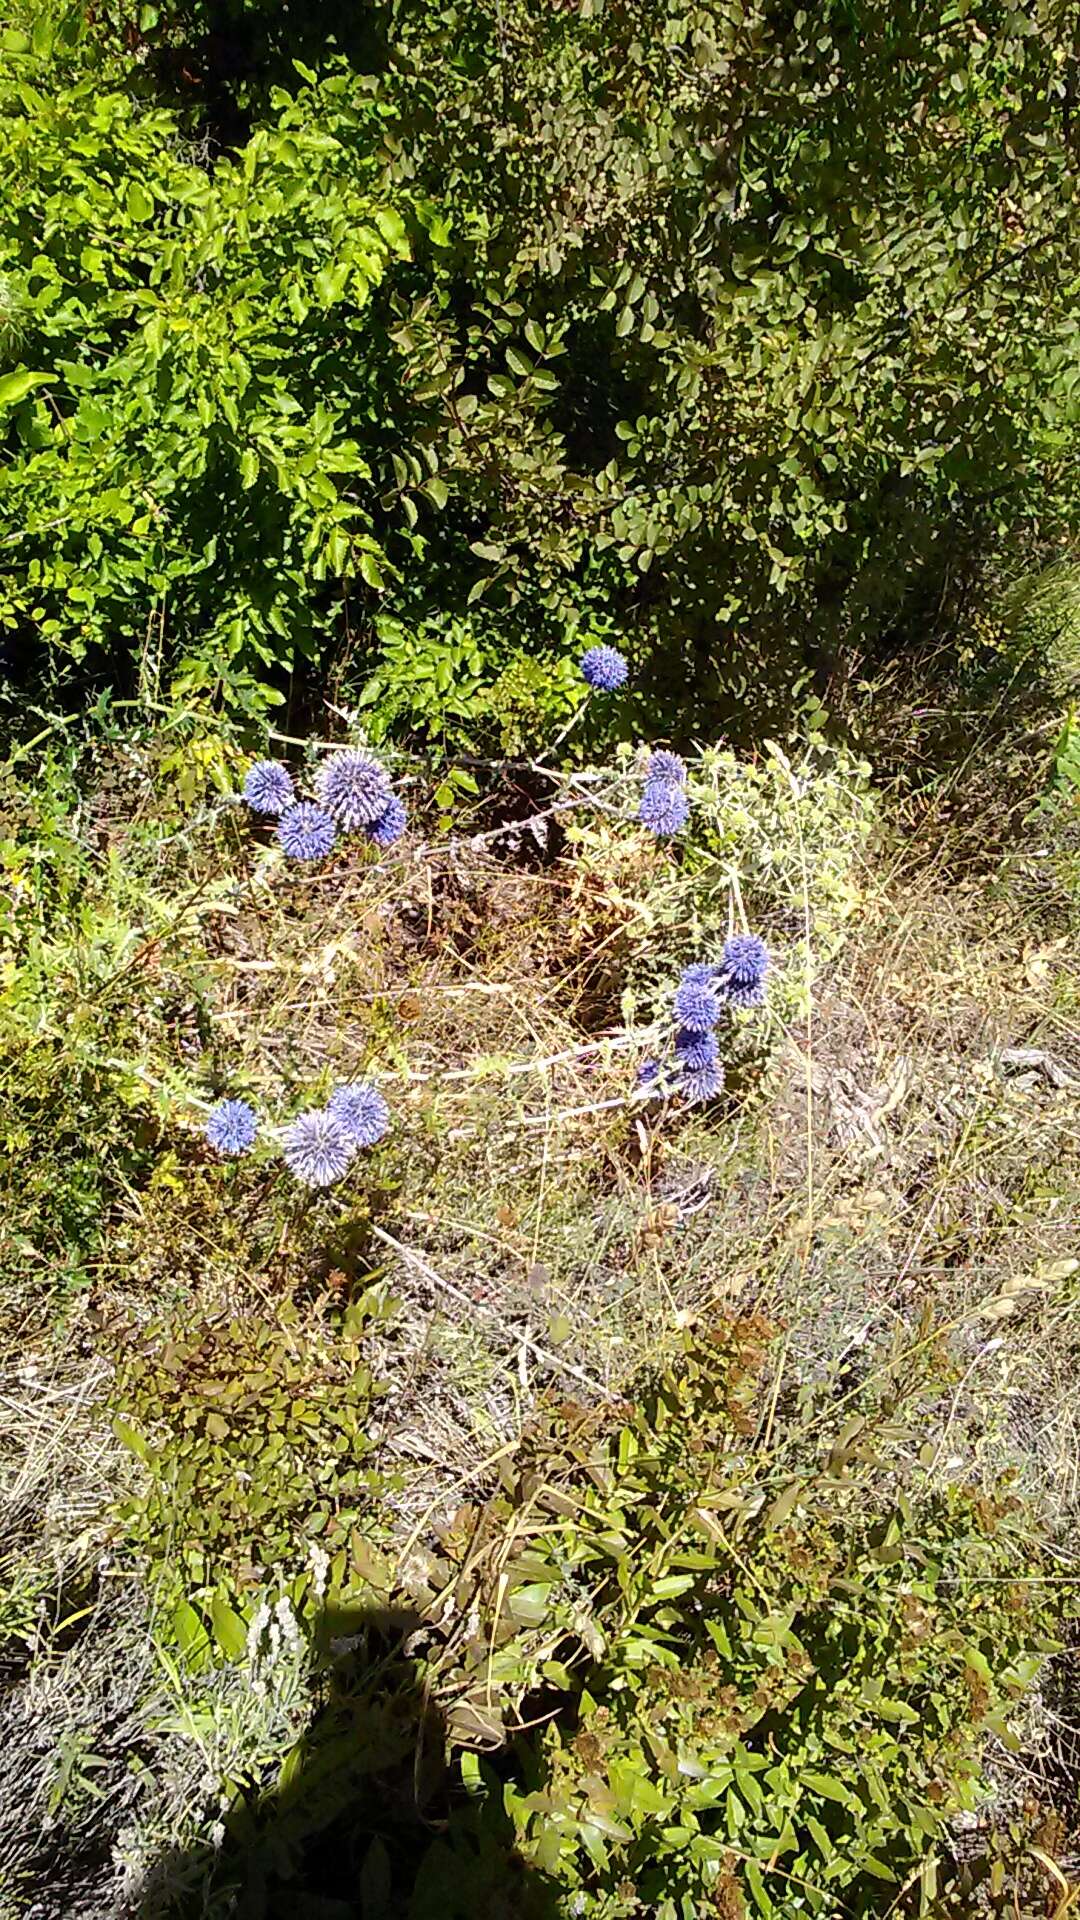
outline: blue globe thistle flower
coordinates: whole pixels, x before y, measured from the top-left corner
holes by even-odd
[[[724,1074],[721,1066],[718,1062],[697,1071],[685,1073],[681,1082],[680,1090],[685,1100],[690,1104],[703,1104],[714,1098],[724,1089]]]
[[[678,1031],[675,1038],[676,1059],[685,1073],[698,1073],[716,1064],[719,1056],[718,1043],[714,1034],[683,1028]]]
[[[361,750],[343,749],[330,756],[321,769],[316,784],[319,800],[344,831],[374,826],[386,811],[393,797],[390,778],[384,767],[370,754]]]
[[[314,1110],[299,1116],[285,1131],[283,1143],[284,1157],[290,1169],[303,1184],[315,1188],[327,1187],[342,1178],[355,1155],[356,1147],[339,1120],[327,1110]]]
[[[668,750],[660,749],[652,752],[649,763],[647,778],[651,781],[662,781],[672,785],[681,786],[685,785],[687,777],[687,770],[684,762],[680,756]]]
[[[381,1092],[372,1083],[360,1081],[338,1087],[331,1096],[327,1109],[356,1147],[365,1148],[373,1146],[388,1130],[390,1123],[390,1110]]]
[[[689,801],[683,788],[667,781],[650,779],[646,783],[641,797],[638,816],[641,824],[658,837],[671,837],[680,831],[689,817]]]
[[[765,979],[770,963],[770,956],[764,942],[756,935],[740,934],[731,937],[725,944],[718,979],[718,986],[728,1004],[740,1008],[758,1007],[765,1002]]]
[[[311,802],[302,801],[290,806],[282,815],[277,826],[277,837],[288,858],[305,861],[315,861],[323,858],[332,850],[336,837],[336,827],[331,815]]]
[[[722,1013],[721,1002],[711,985],[699,985],[683,981],[677,989],[673,998],[673,1013],[676,1025],[693,1033],[707,1033],[718,1024]]]
[[[290,806],[294,798],[293,782],[286,768],[278,763],[266,759],[254,763],[247,772],[243,787],[243,798],[253,811],[269,815],[281,814]]]
[[[687,986],[710,986],[715,980],[718,969],[714,963],[699,962],[690,964],[683,969],[680,979],[680,985]]]
[[[208,1114],[205,1126],[205,1138],[220,1153],[234,1157],[246,1154],[254,1143],[258,1129],[258,1121],[252,1108],[245,1102],[233,1099],[224,1099],[214,1105]]]
[[[584,679],[594,689],[605,692],[614,692],[626,683],[628,676],[628,663],[621,652],[607,645],[599,645],[588,649],[581,658],[580,666]]]
[[[366,829],[368,839],[379,847],[388,848],[395,844],[404,834],[407,824],[407,812],[404,804],[397,795],[392,795],[384,811],[375,823]]]

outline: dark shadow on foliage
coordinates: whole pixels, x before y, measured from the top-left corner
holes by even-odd
[[[530,1870],[515,1851],[511,1827],[496,1800],[471,1802],[447,1756],[445,1719],[427,1695],[422,1676],[422,1621],[408,1610],[326,1610],[314,1637],[324,1659],[312,1720],[273,1781],[247,1783],[225,1821],[226,1835],[219,1851],[205,1845],[164,1855],[145,1883],[126,1920],[302,1920],[556,1920],[561,1910],[553,1883]]]

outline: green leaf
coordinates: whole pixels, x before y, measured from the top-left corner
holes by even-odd
[[[153,198],[137,180],[128,185],[125,203],[129,217],[138,222],[144,222],[151,219],[155,211]]]
[[[340,300],[348,284],[351,268],[349,262],[338,261],[320,270],[315,277],[314,284],[317,297],[324,307],[328,307]]]
[[[852,1811],[859,1811],[859,1802],[844,1783],[830,1775],[814,1771],[801,1774],[801,1784],[823,1797],[843,1806]]]
[[[890,1883],[895,1883],[898,1877],[886,1864],[872,1855],[867,1854],[860,1857],[860,1866],[877,1878]]]
[[[174,1639],[181,1653],[189,1663],[196,1661],[209,1651],[210,1642],[205,1624],[187,1600],[181,1598],[175,1609],[172,1622]]]
[[[113,1433],[125,1448],[145,1463],[149,1463],[153,1457],[151,1449],[141,1435],[123,1419],[118,1416],[113,1418],[112,1427]]]
[[[368,1847],[359,1876],[360,1920],[392,1920],[392,1875],[390,1858],[384,1842],[376,1835]]]
[[[210,1608],[214,1636],[221,1650],[231,1662],[236,1663],[244,1656],[247,1644],[247,1629],[243,1621],[221,1594],[214,1594]]]
[[[20,370],[0,377],[0,407],[13,407],[23,400],[35,387],[50,380],[53,376],[47,373]]]

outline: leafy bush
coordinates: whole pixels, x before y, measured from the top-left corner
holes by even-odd
[[[610,1916],[646,1912],[668,1920],[706,1910],[772,1916],[877,1912],[914,1870],[956,1811],[979,1802],[981,1753],[988,1731],[1008,1741],[1010,1706],[1030,1682],[1049,1643],[1020,1503],[1007,1494],[944,1487],[933,1478],[934,1446],[919,1453],[919,1403],[940,1386],[944,1356],[933,1343],[883,1356],[861,1388],[838,1398],[829,1382],[786,1383],[773,1328],[746,1315],[686,1334],[679,1354],[618,1421],[571,1407],[539,1421],[484,1514],[462,1513],[443,1539],[459,1605],[477,1607],[481,1626],[462,1655],[448,1661],[458,1737],[531,1716],[534,1701],[560,1701],[543,1734],[524,1739],[503,1795],[524,1859],[558,1881],[569,1912]],[[453,1882],[444,1850],[420,1878]],[[498,1793],[496,1777],[472,1771],[474,1790]]]
[[[185,139],[176,116],[83,72],[56,88],[48,65],[29,51],[8,57],[0,84],[0,139],[6,176],[17,185],[0,218],[0,271],[7,294],[6,355],[23,363],[0,379],[10,456],[0,479],[0,515],[10,531],[0,604],[3,627],[24,641],[32,634],[76,661],[93,649],[137,664],[140,690],[153,695],[165,663],[180,693],[212,695],[249,712],[281,697],[266,673],[316,651],[335,622],[346,582],[381,586],[385,564],[372,524],[370,444],[379,434],[378,369],[384,350],[369,299],[390,262],[407,252],[403,219],[379,186],[373,153],[380,116],[368,97],[345,98],[341,77],[277,99],[273,116],[237,155],[209,167]]]
[[[335,646],[345,686],[367,691],[377,723],[519,742],[559,717],[574,636],[604,621],[629,637],[650,716],[705,730],[733,706],[755,730],[838,649],[867,646],[932,603],[960,554],[1068,521],[1076,502],[1068,448],[1079,391],[1069,333],[1077,259],[1063,30],[1032,31],[1025,11],[991,0],[930,20],[915,5],[778,12],[770,4],[538,8],[523,0],[432,6],[388,0],[346,50],[302,70],[295,94],[269,83],[285,70],[290,30],[266,7],[142,9],[139,20],[10,33],[0,99],[0,154],[16,189],[0,217],[3,383],[10,459],[0,480],[7,571],[0,608],[8,632],[73,657],[104,648],[113,670],[133,659],[145,690],[164,672],[252,714],[276,697],[289,665]],[[206,125],[180,81],[183,49],[220,110],[229,33],[261,44],[273,67],[238,82],[232,114]]]
[[[933,1477],[935,1446],[919,1447],[919,1410],[948,1382],[948,1360],[933,1340],[879,1357],[861,1388],[838,1394],[835,1382],[785,1382],[778,1330],[748,1313],[687,1331],[669,1364],[620,1409],[547,1405],[501,1468],[501,1491],[450,1518],[429,1550],[412,1541],[400,1590],[389,1563],[368,1554],[366,1583],[355,1565],[328,1598],[352,1607],[359,1632],[345,1659],[313,1654],[325,1677],[323,1709],[284,1760],[275,1783],[237,1807],[228,1824],[233,1841],[272,1865],[268,1890],[280,1899],[337,1888],[358,1872],[369,1838],[395,1911],[460,1920],[512,1898],[514,1912],[687,1920],[701,1911],[784,1920],[806,1914],[872,1914],[914,1882],[933,1900],[935,1848],[956,1812],[979,1805],[987,1734],[1011,1741],[1010,1714],[1048,1647],[1038,1566],[1030,1559],[1025,1512],[1010,1494],[948,1488]],[[414,1806],[391,1784],[405,1756],[437,1760],[440,1711],[466,1795],[428,1779],[425,1813],[443,1832],[420,1843]],[[369,1624],[426,1617],[427,1630],[393,1658],[351,1659]],[[222,1887],[244,1881],[231,1852],[223,1864]],[[506,1743],[494,1763],[475,1752]]]
[[[470,600],[520,621],[576,618],[585,603],[632,628],[651,655],[657,691],[683,721],[721,690],[761,714],[766,668],[786,682],[841,643],[872,640],[934,584],[962,541],[1023,525],[1052,498],[1064,509],[1073,481],[1065,451],[1078,396],[1066,340],[1077,235],[1068,170],[1063,41],[997,0],[929,21],[916,6],[783,12],[768,5],[537,9],[529,4],[419,7],[402,0],[386,8],[389,66],[383,81],[409,168],[450,208],[449,240],[396,330],[450,505],[420,589],[453,604],[472,556]],[[403,496],[427,477],[399,475]]]

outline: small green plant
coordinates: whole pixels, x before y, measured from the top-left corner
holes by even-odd
[[[147,1334],[120,1359],[112,1396],[115,1430],[145,1469],[145,1485],[122,1509],[131,1544],[148,1559],[161,1598],[201,1598],[218,1589],[241,1592],[306,1560],[311,1541],[332,1555],[350,1542],[353,1528],[369,1526],[380,1482],[369,1461],[369,1412],[380,1391],[363,1351],[364,1333],[389,1310],[382,1290],[372,1289],[346,1311],[341,1326],[302,1317],[294,1303],[282,1302],[272,1318],[249,1316],[192,1321],[188,1314]]]

